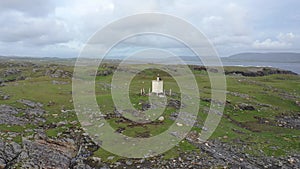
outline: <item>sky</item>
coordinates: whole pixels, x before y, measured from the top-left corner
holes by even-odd
[[[165,1],[167,0],[149,0],[145,1],[139,0],[88,0],[86,1],[78,0],[0,0],[0,55],[7,56],[55,57],[77,57],[81,50],[92,35],[97,31],[114,21],[130,15],[148,12],[157,12],[172,15],[183,19],[192,24],[204,34],[210,41],[222,58],[233,54],[245,52],[300,52],[300,12],[299,8],[300,4],[300,0],[249,0],[231,1],[225,0],[203,1],[181,0]],[[177,45],[172,46],[169,40],[162,40],[150,36],[139,39],[139,38],[129,40],[127,43],[138,47],[141,45],[151,47],[159,45],[163,48],[171,48],[175,50],[181,50]],[[116,51],[115,56],[130,47],[125,43]],[[115,30],[116,31],[126,31],[126,27]],[[181,55],[188,55],[190,54],[182,52]]]

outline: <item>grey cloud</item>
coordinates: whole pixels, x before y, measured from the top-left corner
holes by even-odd
[[[0,23],[3,27],[0,27],[0,41],[7,42],[22,42],[31,44],[36,45],[42,45],[67,42],[72,39],[70,34],[68,31],[66,26],[63,21],[51,18],[41,18],[29,17],[17,12],[8,12],[8,13],[0,15]]]
[[[299,16],[298,7],[300,3],[297,1],[283,1],[274,4],[272,0],[260,1],[241,1],[232,3],[228,0],[206,1],[189,1],[179,0],[169,1],[151,0],[147,1],[127,0],[129,1],[117,0],[86,1],[78,0],[0,0],[0,42],[2,46],[0,55],[6,51],[5,46],[13,51],[17,48],[23,56],[23,51],[30,54],[39,49],[43,49],[46,54],[51,52],[64,55],[79,49],[68,48],[75,41],[81,44],[85,43],[94,32],[113,21],[122,17],[143,12],[160,12],[178,16],[189,21],[201,30],[213,43],[221,54],[236,53],[244,51],[254,51],[269,48],[273,50],[280,49],[299,50],[299,36]],[[124,45],[131,46],[172,48],[177,48],[181,51],[181,46],[174,42],[153,37],[149,37],[144,39],[134,38],[124,42]],[[149,27],[161,27],[163,30],[163,23],[159,23],[154,20],[150,21],[142,20],[134,24],[130,23],[126,23],[120,27],[115,27],[109,31],[109,36],[104,35],[108,41],[116,37],[124,31],[131,31],[134,33],[139,27],[147,25]],[[277,35],[281,32],[293,32],[293,34],[287,34]],[[65,44],[68,50],[64,50]]]
[[[54,11],[56,6],[55,1],[47,0],[1,0],[0,3],[0,9],[1,13],[9,11],[17,11],[33,16],[45,16]]]

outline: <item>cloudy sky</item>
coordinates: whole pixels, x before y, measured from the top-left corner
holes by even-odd
[[[242,52],[300,52],[300,12],[299,8],[300,4],[300,0],[253,0],[231,1],[226,0],[198,1],[176,0],[172,1],[158,0],[149,0],[145,1],[139,0],[90,0],[86,1],[78,0],[0,0],[0,55],[28,56],[41,57],[77,57],[80,51],[89,38],[98,30],[113,21],[129,15],[147,12],[159,12],[177,16],[191,23],[204,33],[209,39],[215,47],[220,56],[227,56]],[[148,39],[147,46],[158,44],[153,37]],[[130,43],[136,42],[136,46],[143,44],[142,40],[135,40]],[[123,32],[125,28],[118,30]],[[122,47],[126,48],[126,44]]]

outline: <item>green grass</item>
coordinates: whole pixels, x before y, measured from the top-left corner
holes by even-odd
[[[57,127],[59,128],[54,128],[46,130],[46,135],[51,138],[53,138],[57,137],[59,133],[62,133],[68,129],[65,127]]]
[[[102,148],[100,148],[96,151],[95,151],[93,155],[97,157],[101,157],[102,161],[106,162],[111,163],[117,162],[119,160],[124,159],[124,158],[111,153],[107,151]],[[107,158],[112,157],[114,158],[111,160]]]

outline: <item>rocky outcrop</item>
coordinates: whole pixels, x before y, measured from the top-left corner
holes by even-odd
[[[17,109],[11,106],[5,105],[0,105],[0,124],[13,125],[24,125],[29,123],[31,122],[27,119],[15,116],[19,113]]]
[[[9,95],[4,93],[1,91],[0,92],[0,100],[9,100],[10,98],[10,96]],[[0,81],[0,83],[1,83],[1,82]]]
[[[21,152],[21,146],[18,144],[14,142],[9,143],[5,142],[4,141],[0,139],[0,169],[8,168],[8,167],[13,161],[14,160],[18,157]]]
[[[34,102],[29,100],[22,99],[17,101],[17,102],[24,104],[26,106],[33,108],[39,107],[43,107],[43,104],[42,104],[38,102]]]
[[[151,104],[149,103],[142,103],[142,111],[145,111],[151,108]]]
[[[98,71],[96,75],[97,76],[107,76],[113,74],[113,70],[100,70],[102,71]]]
[[[180,109],[181,105],[181,102],[178,100],[172,99],[171,98],[168,102],[167,106],[172,107],[176,109]]]
[[[203,143],[199,143],[191,142],[194,144],[200,149],[202,150],[202,154],[206,154],[209,156],[202,158],[197,162],[201,164],[201,167],[207,168],[212,166],[222,166],[228,168],[246,168],[250,169],[257,168],[296,168],[300,167],[300,156],[296,154],[288,157],[281,157],[277,158],[273,157],[268,157],[263,154],[256,156],[251,155],[243,152],[248,147],[239,140],[235,140],[235,145],[232,145],[229,143],[220,142],[219,140],[214,140],[212,141]]]
[[[71,78],[73,74],[71,72],[62,70],[60,69],[52,68],[46,71],[45,76],[48,76],[52,78]]]
[[[54,140],[37,140],[33,141],[27,140],[23,140],[23,148],[22,152],[18,158],[18,163],[21,167],[22,168],[37,168],[60,169],[64,169],[69,168],[69,165],[73,156],[75,156],[76,150],[74,143],[74,142],[67,140],[60,141]]]
[[[244,67],[241,68],[241,67],[237,70],[233,70],[229,69],[229,71],[225,66],[225,74],[228,75],[239,75],[251,77],[261,76],[265,76],[275,74],[284,74],[297,75],[297,73],[291,71],[278,69],[279,68],[265,67],[250,68]],[[212,68],[203,66],[193,65],[189,65],[190,69],[197,71],[207,71],[215,73],[219,72],[217,71],[219,70]]]
[[[4,71],[4,77],[7,77],[11,75],[16,75],[21,73],[22,72],[18,69],[14,68],[10,68]]]
[[[207,68],[204,66],[192,65],[188,66],[193,70],[200,71],[207,71]]]
[[[251,77],[261,76],[265,76],[275,74],[285,74],[296,75],[298,74],[291,71],[278,69],[276,68],[255,68],[257,69],[246,70],[230,71],[226,71],[225,69],[225,74],[228,75],[239,75]]]
[[[241,110],[247,110],[251,111],[255,110],[255,107],[249,104],[243,103],[241,103],[236,106]]]
[[[41,122],[45,122],[45,120],[42,116],[45,112],[42,108],[38,107],[36,107],[37,105],[41,106],[41,104],[39,103],[29,102],[25,102],[30,106],[35,108],[19,109],[18,109],[14,107],[6,105],[0,105],[0,124],[11,125],[16,125],[20,126],[25,125],[30,123],[33,124],[37,124]],[[22,115],[21,112],[24,112]]]
[[[289,128],[292,129],[296,129],[300,130],[300,113],[296,113],[292,115],[283,115],[276,117],[276,118],[275,122],[276,121],[275,125],[281,127]]]

